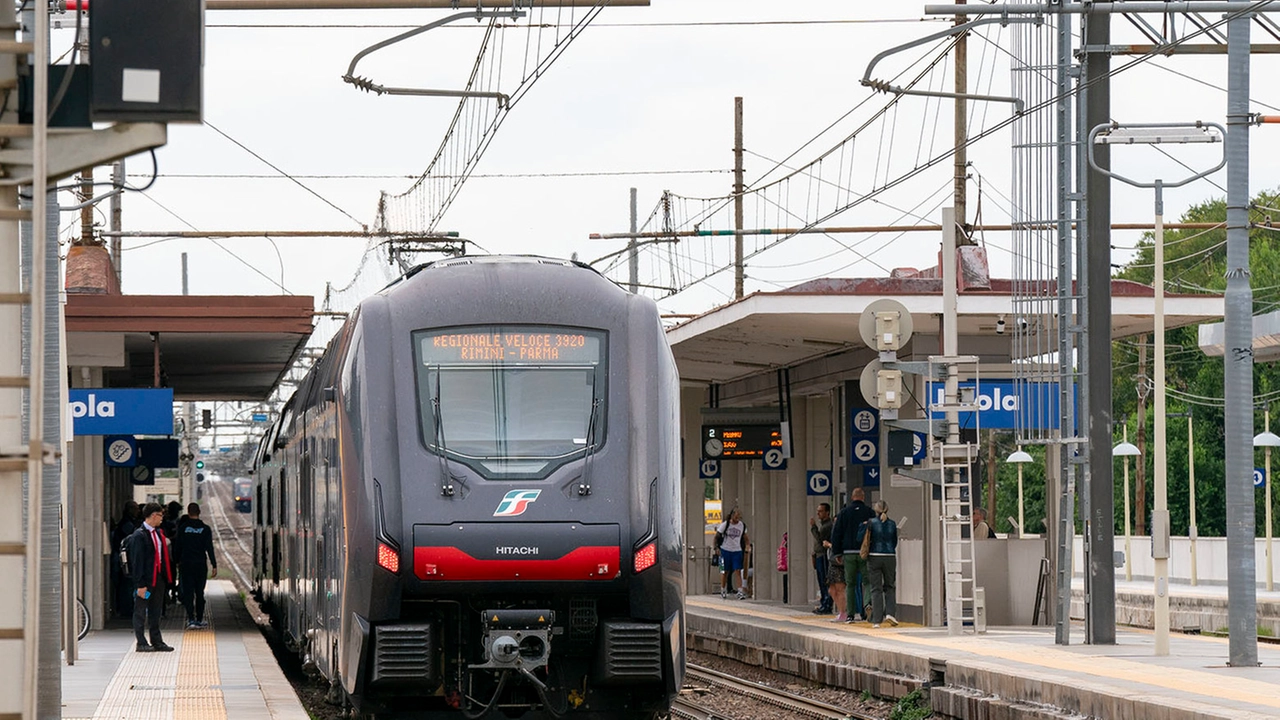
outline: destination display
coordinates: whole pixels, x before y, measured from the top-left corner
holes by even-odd
[[[602,340],[599,335],[569,328],[523,327],[484,327],[420,332],[415,334],[419,340],[420,360],[424,365],[467,363],[548,363],[578,365],[600,363]]]
[[[702,449],[704,458],[713,459],[762,459],[769,450],[783,448],[783,440],[780,423],[763,425],[702,425]]]

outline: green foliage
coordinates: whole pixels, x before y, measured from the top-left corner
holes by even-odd
[[[864,703],[871,701],[873,697],[868,689],[864,689],[861,694],[860,698]]]
[[[1170,329],[1165,334],[1166,362],[1167,412],[1184,414],[1166,418],[1166,442],[1168,506],[1171,516],[1171,530],[1176,536],[1189,534],[1192,467],[1194,476],[1197,533],[1203,537],[1225,535],[1225,498],[1224,419],[1220,400],[1223,396],[1223,359],[1205,356],[1198,347],[1197,327]],[[1153,474],[1154,408],[1149,396],[1140,416],[1138,389],[1154,377],[1154,345],[1150,336],[1124,339],[1113,344],[1112,380],[1116,443],[1121,442],[1123,427],[1128,427],[1128,441],[1138,444],[1138,423],[1145,423],[1146,445],[1142,458],[1129,458],[1133,503],[1138,493],[1138,462],[1143,464],[1146,486],[1143,515],[1149,520],[1154,501],[1150,478]],[[1226,281],[1226,226],[1205,230],[1171,230],[1165,232],[1166,291],[1170,294],[1223,294]],[[1254,314],[1268,313],[1280,307],[1280,231],[1275,228],[1280,217],[1280,191],[1264,191],[1257,196],[1250,211],[1251,223],[1249,254]],[[1149,232],[1139,244],[1138,256],[1116,273],[1116,277],[1146,284],[1153,283],[1154,236]],[[1226,200],[1212,199],[1190,208],[1179,221],[1225,223]],[[1280,388],[1280,363],[1254,363],[1254,394],[1261,397]],[[1116,532],[1123,532],[1123,461],[1115,459]],[[1263,491],[1256,492],[1257,535],[1265,534]],[[1254,433],[1263,431],[1265,406],[1255,405]],[[1188,412],[1191,416],[1194,457],[1189,457]],[[1139,344],[1146,344],[1145,368],[1139,368]],[[1260,449],[1254,459],[1257,466],[1264,464]],[[1135,535],[1150,528],[1146,528],[1134,524]],[[1280,493],[1273,493],[1273,503],[1280,499]]]
[[[933,716],[927,696],[923,690],[918,688],[900,699],[888,716],[888,720],[921,720]]]

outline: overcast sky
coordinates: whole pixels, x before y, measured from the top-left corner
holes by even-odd
[[[639,188],[641,216],[649,214],[664,188],[685,196],[724,196],[732,186],[733,97],[744,96],[748,183],[770,168],[762,158],[785,159],[873,93],[857,83],[873,54],[945,27],[923,16],[923,3],[838,0],[654,0],[650,8],[610,8],[599,17],[512,112],[439,229],[457,231],[488,253],[531,253],[591,260],[619,248],[618,242],[591,241],[588,233],[627,230],[629,187]],[[210,126],[170,125],[168,145],[157,151],[160,176],[149,191],[124,196],[125,230],[353,230],[374,222],[379,190],[402,192],[437,150],[457,101],[438,98],[373,96],[340,81],[353,55],[368,45],[446,15],[447,10],[340,12],[207,13],[204,118]],[[126,240],[124,291],[136,294],[180,294],[180,253],[189,253],[191,294],[322,294],[326,284],[347,285],[360,262],[365,243],[354,239]],[[1161,59],[1115,76],[1113,112],[1120,122],[1225,121],[1225,56]],[[760,257],[748,271],[747,290],[771,290],[818,276],[883,276],[885,268],[923,265],[936,250],[937,238],[918,234],[859,245],[873,263],[841,248],[859,238],[803,237]],[[474,62],[478,28],[434,30],[366,60],[360,70],[385,85],[457,88]],[[984,220],[1007,223],[1009,148],[1007,136],[978,144],[970,155],[983,179]],[[1275,125],[1252,131],[1252,191],[1280,186]],[[1008,70],[995,43],[975,42],[970,49],[971,77],[991,85],[983,92],[1008,93]],[[699,312],[725,300],[733,278],[720,276],[705,287],[661,304],[667,312]],[[1274,58],[1257,56],[1253,65],[1255,111],[1280,115]],[[1216,186],[1203,182],[1166,194],[1166,218],[1171,221],[1191,203],[1225,195],[1225,173],[1218,173]],[[1150,221],[1152,193],[1116,186],[1115,222]],[[1174,177],[1183,169],[1119,153],[1135,175]],[[987,236],[995,274],[1008,276],[1008,237]],[[883,197],[896,208],[917,208],[921,186],[908,185]],[[855,226],[885,219],[865,207],[824,223]],[[144,184],[152,168],[144,154],[127,160],[132,183]],[[913,142],[950,144],[950,111],[945,109],[933,135]],[[915,99],[898,110],[902,115],[936,113],[937,106]],[[1117,234],[1115,262],[1125,261],[1137,236]],[[834,143],[831,137],[800,152],[793,163],[806,162]],[[1143,42],[1124,23],[1116,21],[1113,42]],[[986,124],[1010,114],[1007,105],[982,109]],[[1168,150],[1193,165],[1205,151]],[[64,241],[79,213],[65,213]],[[306,188],[281,176],[263,160],[298,178]],[[970,221],[979,192],[970,189]],[[931,203],[920,211],[938,222]]]

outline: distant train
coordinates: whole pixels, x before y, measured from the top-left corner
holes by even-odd
[[[236,510],[242,513],[250,513],[252,510],[252,479],[242,477],[234,479],[233,494]]]
[[[356,308],[263,439],[256,464],[255,588],[288,647],[330,682],[331,696],[365,717],[412,712],[412,717],[646,719],[663,716],[681,686],[685,670],[684,591],[679,459],[678,376],[654,302],[621,289],[585,265],[533,257],[479,257],[445,260],[416,268]]]

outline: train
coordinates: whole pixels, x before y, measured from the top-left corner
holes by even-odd
[[[454,257],[419,266],[357,305],[261,441],[255,462],[254,590],[285,645],[329,683],[329,698],[357,717],[628,719],[665,717],[686,673],[678,375],[656,305],[578,262],[529,256]]]
[[[236,510],[241,513],[252,513],[252,505],[253,483],[251,478],[240,477],[235,479],[233,485],[233,495]]]

